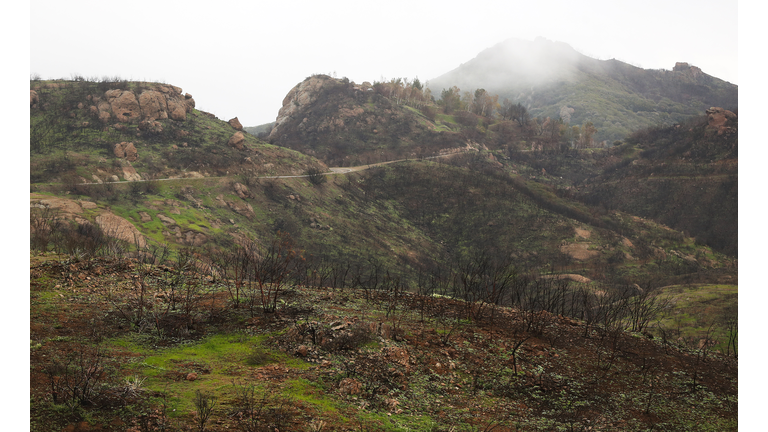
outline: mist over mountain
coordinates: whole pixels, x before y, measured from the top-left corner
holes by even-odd
[[[456,86],[461,92],[482,89],[499,96],[499,102],[509,99],[513,103],[522,103],[533,116],[559,118],[575,126],[591,121],[598,131],[596,139],[609,141],[618,140],[635,130],[652,125],[670,125],[692,117],[715,105],[736,111],[738,104],[738,86],[708,75],[697,67],[681,61],[670,70],[657,70],[643,69],[615,59],[598,60],[579,53],[566,43],[537,38],[534,42],[515,39],[509,39],[481,52],[478,56],[455,69],[428,81],[428,86],[437,97],[441,94],[441,90]]]

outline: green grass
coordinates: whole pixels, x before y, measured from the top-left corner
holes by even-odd
[[[242,333],[233,334],[216,334],[196,342],[168,348],[155,348],[151,346],[152,338],[129,336],[112,339],[106,342],[106,346],[112,349],[124,350],[139,354],[142,358],[125,368],[136,374],[146,377],[145,387],[153,391],[166,392],[175,396],[168,402],[177,409],[179,415],[194,410],[193,402],[196,390],[210,391],[222,400],[231,394],[232,376],[237,375],[254,366],[248,365],[248,360],[254,349],[259,349],[268,336],[249,336]],[[304,362],[277,351],[267,350],[272,360],[292,369],[305,369],[310,366]],[[185,376],[193,371],[199,375],[195,381],[186,381]]]
[[[732,285],[705,285],[685,286],[678,285],[663,288],[660,292],[660,296],[669,296],[672,308],[660,317],[660,324],[669,329],[680,329],[680,336],[687,338],[704,338],[711,325],[714,324],[710,336],[717,342],[713,349],[718,350],[724,349],[727,343],[728,337],[722,321],[731,313],[737,319],[738,299],[738,286]]]

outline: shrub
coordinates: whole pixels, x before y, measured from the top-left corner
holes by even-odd
[[[262,366],[274,362],[276,359],[274,355],[270,352],[260,347],[253,347],[250,353],[246,357],[245,362],[250,366]]]
[[[319,168],[315,167],[311,167],[305,173],[308,177],[311,183],[316,186],[320,185],[326,182],[327,178]]]
[[[364,323],[355,323],[355,324],[335,337],[322,344],[321,347],[327,351],[331,352],[346,351],[351,351],[360,347],[373,340],[373,333],[370,329],[370,326]]]
[[[80,406],[93,404],[102,391],[103,381],[106,376],[104,365],[105,352],[99,348],[89,348],[84,346],[68,352],[63,358],[56,356],[43,368],[49,382],[53,403],[64,403],[73,411]]]

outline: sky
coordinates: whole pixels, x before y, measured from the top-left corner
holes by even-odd
[[[603,60],[615,58],[640,67],[670,70],[679,60],[699,67],[706,73],[738,85],[738,17],[736,0],[692,0],[628,2],[606,1],[517,1],[479,0],[464,2],[389,0],[385,2],[347,1],[234,1],[202,2],[177,0],[116,2],[84,0],[31,0],[30,5],[30,73],[46,79],[115,76],[131,80],[160,81],[178,86],[195,98],[196,107],[226,121],[236,116],[244,126],[254,126],[274,121],[287,93],[307,77],[318,72],[347,78],[357,83],[401,77],[429,81],[476,57],[483,50],[512,37],[530,41],[538,37],[567,43],[583,54]]]

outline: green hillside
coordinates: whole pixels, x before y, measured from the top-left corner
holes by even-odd
[[[566,44],[539,39],[532,42],[510,39],[484,51],[458,68],[430,80],[429,85],[434,95],[439,95],[441,90],[456,86],[461,92],[482,89],[499,96],[499,103],[507,99],[513,103],[522,103],[534,117],[562,118],[572,125],[581,125],[590,122],[597,127],[596,140],[611,143],[643,127],[673,124],[699,114],[709,107],[717,106],[732,110],[738,106],[738,90],[737,86],[708,75],[696,67],[680,62],[669,70],[647,70],[615,60],[596,60],[580,54]]]

